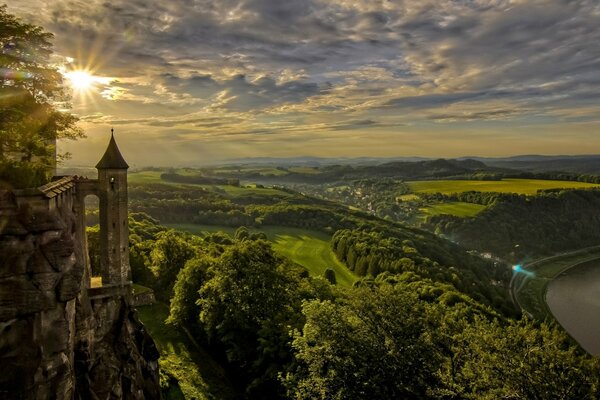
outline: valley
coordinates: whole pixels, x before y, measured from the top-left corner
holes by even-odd
[[[349,296],[364,287],[392,284],[416,294],[420,299],[449,309],[464,307],[485,318],[513,320],[519,313],[508,294],[511,286],[520,307],[540,321],[554,320],[544,298],[548,286],[575,260],[559,258],[551,264],[543,263],[533,271],[535,279],[511,271],[512,262],[528,263],[554,253],[543,246],[554,237],[551,229],[563,218],[569,218],[590,242],[597,239],[591,225],[574,223],[578,219],[563,210],[570,203],[578,204],[573,210],[593,208],[600,199],[594,183],[556,180],[515,178],[471,179],[480,172],[468,171],[460,179],[406,180],[391,173],[386,166],[384,177],[361,177],[363,167],[353,167],[351,178],[339,177],[329,183],[298,181],[298,174],[314,177],[330,173],[315,167],[239,167],[208,169],[157,169],[131,172],[130,205],[133,212],[132,235],[139,237],[132,247],[134,280],[155,290],[158,303],[139,309],[142,320],[147,323],[164,355],[161,366],[171,382],[167,385],[169,396],[212,398],[219,390],[225,398],[241,389],[227,378],[239,373],[240,366],[228,358],[224,362],[221,348],[238,345],[221,341],[214,347],[207,317],[200,325],[194,315],[205,309],[202,301],[210,301],[213,286],[226,283],[212,280],[224,272],[216,272],[211,265],[227,265],[229,252],[258,252],[265,261],[271,252],[281,262],[279,279],[295,281],[292,298]],[[529,234],[528,241],[502,230],[518,226],[509,219],[526,218],[520,225]],[[586,242],[573,237],[572,243],[560,235],[565,252]],[[558,220],[541,217],[552,212],[558,217],[554,202],[563,209]],[[224,295],[235,289],[236,284],[254,285],[233,280]],[[470,224],[476,226],[477,234],[469,237]],[[199,367],[198,361],[213,367],[210,371]],[[377,175],[378,166],[370,166],[369,173]],[[335,283],[330,290],[322,286],[327,281]],[[169,259],[161,259],[161,252],[172,254]],[[89,222],[94,223],[94,211],[90,209]],[[206,293],[206,300],[197,293]]]

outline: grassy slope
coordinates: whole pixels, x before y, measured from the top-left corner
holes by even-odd
[[[276,226],[265,226],[260,229],[250,229],[255,232],[264,232],[273,244],[273,248],[280,254],[303,266],[313,275],[323,276],[325,269],[329,267],[335,271],[337,281],[340,285],[349,286],[357,279],[351,271],[336,258],[329,245],[330,236],[320,232],[296,228]],[[235,232],[235,228],[230,227],[188,224],[164,224],[168,227],[197,234],[222,231],[231,235]]]
[[[173,387],[169,392],[167,399],[227,400],[237,398],[233,386],[226,376],[221,366],[207,353],[200,347],[194,345],[184,332],[164,322],[168,315],[169,311],[167,306],[160,302],[150,306],[139,307],[138,310],[140,319],[143,323],[154,340],[160,352],[160,369],[175,377],[178,381],[179,387]]]
[[[425,214],[430,215],[435,215],[446,214],[453,215],[459,217],[471,217],[476,215],[480,212],[484,210],[486,206],[476,204],[461,202],[450,202],[446,203],[433,204],[421,209]]]
[[[324,234],[319,232],[288,228],[281,230],[271,229],[273,228],[282,229],[278,227],[267,227],[266,235],[274,243],[273,248],[279,253],[289,258],[295,262],[303,266],[313,275],[323,276],[324,272],[328,267],[335,271],[337,283],[343,286],[351,286],[357,278],[354,275],[345,265],[340,262],[330,248],[330,236]]]
[[[409,183],[411,190],[417,193],[440,193],[447,194],[471,191],[492,192],[515,193],[530,195],[536,194],[539,189],[580,188],[598,187],[599,185],[581,182],[546,180],[524,179],[504,179],[500,181],[458,180],[415,181]]]

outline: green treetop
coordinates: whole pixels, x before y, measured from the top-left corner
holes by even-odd
[[[24,23],[7,12],[6,6],[0,6],[0,180],[14,186],[29,186],[42,183],[55,163],[55,143],[57,139],[83,137],[82,131],[76,126],[77,118],[65,111],[67,96],[62,75],[51,63],[52,47],[51,40],[53,36],[41,27]]]

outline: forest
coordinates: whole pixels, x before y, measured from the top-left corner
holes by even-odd
[[[468,266],[468,254],[453,247],[448,254],[464,261],[457,267],[427,260],[404,238],[400,251],[395,244],[397,237],[350,230],[336,232],[332,245],[343,259],[364,257],[366,248],[375,249],[368,254],[379,260],[386,270],[374,275],[368,272],[351,288],[340,287],[319,276],[310,276],[307,271],[275,253],[268,241],[241,228],[232,236],[220,233],[197,236],[166,229],[145,214],[131,214],[131,263],[135,281],[153,288],[159,300],[169,305],[168,323],[172,329],[186,329],[229,374],[239,378],[235,390],[243,398],[344,399],[380,398],[483,399],[509,398],[522,399],[592,399],[598,396],[598,364],[596,359],[586,355],[558,325],[520,317],[496,296],[505,291],[502,271],[483,273],[475,258]],[[164,369],[164,394],[173,393],[179,381]],[[471,279],[480,286],[471,288]]]
[[[600,222],[597,211],[600,204],[600,191],[596,189],[568,190],[544,191],[532,197],[520,195],[494,194],[463,194],[459,197],[472,202],[490,205],[487,209],[472,218],[458,218],[447,215],[431,216],[427,222],[429,228],[452,238],[465,247],[482,251],[489,251],[506,257],[515,261],[537,258],[564,251],[595,245],[600,238]]]

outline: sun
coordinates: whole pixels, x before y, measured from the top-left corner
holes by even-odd
[[[89,73],[85,71],[82,70],[78,71],[72,71],[65,74],[65,75],[70,82],[71,86],[76,90],[81,91],[86,91],[92,88],[94,84],[94,77]]]
[[[67,79],[70,85],[75,92],[83,93],[87,93],[99,86],[105,85],[109,84],[111,80],[108,78],[93,75],[90,71],[81,69],[83,70],[72,70],[67,72],[63,72],[64,77]]]

